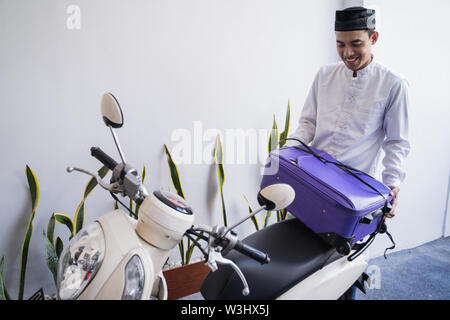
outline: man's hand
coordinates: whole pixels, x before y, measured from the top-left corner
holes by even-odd
[[[395,210],[398,204],[398,193],[400,192],[400,188],[396,186],[388,186],[391,190],[390,195],[392,196],[392,200],[391,202],[392,208],[390,212],[386,214],[386,217],[389,218],[393,218],[395,215]]]

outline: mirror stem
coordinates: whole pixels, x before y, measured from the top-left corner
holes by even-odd
[[[109,124],[108,126],[112,134],[114,141],[118,150],[120,156],[123,163],[126,163],[126,161],[124,157],[123,153],[118,140],[114,130],[113,129]]]
[[[249,215],[243,218],[231,226],[226,229],[222,235],[223,236],[224,236],[230,231],[248,219],[252,217],[258,213],[262,211],[267,207],[265,206],[263,206],[257,209],[257,210],[253,212]]]

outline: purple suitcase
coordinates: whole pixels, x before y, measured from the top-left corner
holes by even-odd
[[[292,186],[296,193],[295,200],[286,209],[341,253],[348,254],[355,243],[368,235],[373,234],[382,223],[383,213],[391,199],[390,188],[372,177],[352,168],[343,165],[325,152],[304,145],[279,149],[270,153],[261,183],[261,188],[274,183],[286,183]]]

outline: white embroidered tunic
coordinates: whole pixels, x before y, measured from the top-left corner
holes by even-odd
[[[363,171],[374,176],[382,148],[385,153],[383,160],[384,169],[382,173],[382,179],[385,184],[399,186],[406,176],[402,166],[410,150],[410,144],[408,140],[408,85],[405,79],[372,59],[371,63],[361,70],[357,71],[357,77],[353,77],[353,71],[347,68],[343,62],[336,63],[322,67],[317,74],[302,111],[298,127],[290,137],[298,138],[311,146],[326,152],[342,163]],[[287,145],[291,146],[299,143],[292,141],[288,141]]]

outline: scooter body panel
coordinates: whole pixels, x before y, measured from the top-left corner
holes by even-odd
[[[320,290],[314,295],[314,299],[330,299],[341,296],[362,273],[365,267],[363,256],[357,261],[349,263],[344,256],[337,254],[335,249],[327,243],[297,219],[288,219],[288,220],[274,224],[251,235],[242,241],[269,254],[271,261],[267,264],[262,265],[248,257],[236,252],[231,251],[226,257],[234,262],[241,269],[247,280],[250,288],[250,293],[247,297],[242,295],[242,284],[234,271],[228,267],[221,267],[217,271],[209,273],[202,286],[201,293],[205,299],[216,299],[220,300],[235,299],[277,299],[292,290],[293,294],[288,295],[289,300],[294,298],[295,292],[299,291],[299,297],[305,297],[310,293],[316,282],[322,281],[327,288]],[[361,262],[360,267],[354,267]],[[305,280],[306,286],[301,284]],[[319,280],[322,276],[325,280]]]
[[[125,281],[125,267],[128,262],[134,255],[138,255],[142,263],[145,276],[143,293],[141,299],[149,299],[153,289],[155,281],[160,281],[160,277],[154,274],[156,270],[160,270],[161,261],[167,258],[168,252],[151,246],[140,238],[135,231],[135,223],[121,210],[115,210],[101,217],[97,220],[101,226],[105,237],[105,255],[102,264],[94,278],[77,299],[82,300],[90,300],[94,299],[105,300],[121,300]],[[163,293],[164,297],[168,293]],[[155,270],[155,261],[157,265]]]
[[[277,300],[335,300],[342,296],[345,291],[353,285],[353,284],[366,269],[368,265],[365,254],[362,254],[352,262],[348,261],[346,256],[339,259],[327,265],[302,281],[278,297]]]

